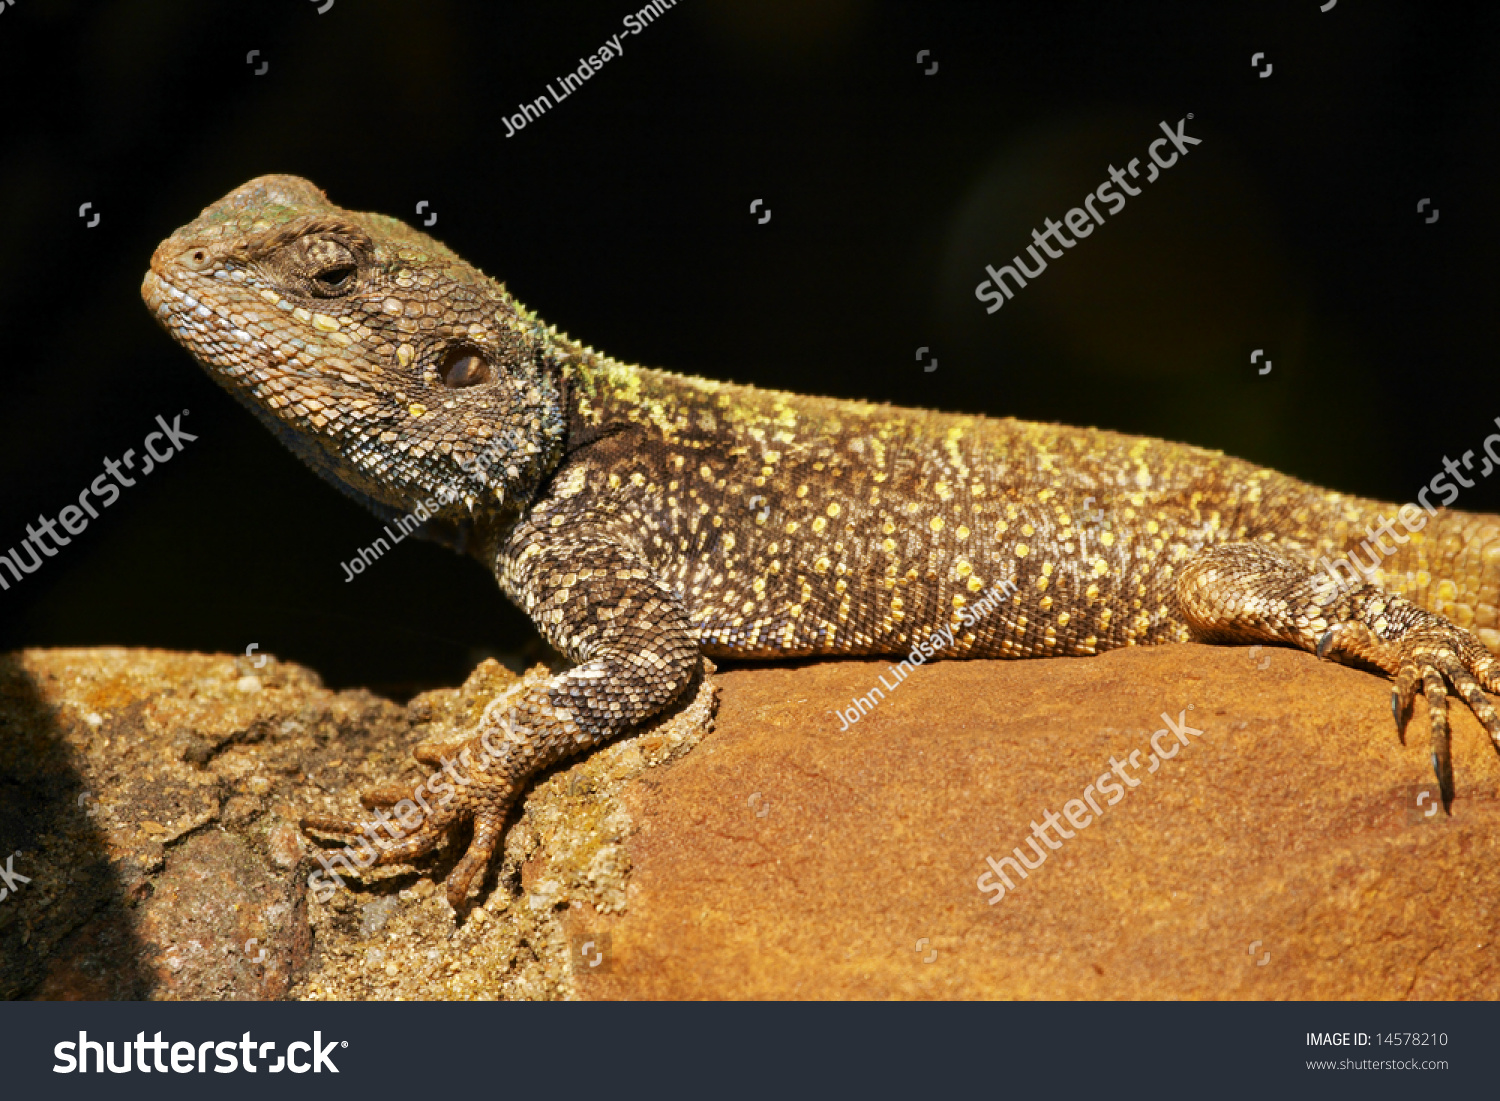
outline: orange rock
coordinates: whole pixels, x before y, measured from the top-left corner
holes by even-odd
[[[717,731],[671,769],[628,786],[626,801],[638,830],[626,846],[632,867],[626,913],[591,921],[610,941],[609,967],[579,969],[583,995],[598,998],[1055,998],[1432,999],[1500,997],[1500,812],[1495,799],[1500,763],[1481,728],[1459,704],[1452,708],[1458,791],[1452,817],[1433,809],[1424,704],[1419,704],[1403,747],[1390,717],[1388,681],[1289,650],[1184,645],[1115,652],[1091,659],[935,663],[917,670],[850,726],[833,713],[892,677],[883,661],[740,669],[722,675]],[[991,856],[1010,855],[1043,821],[1137,749],[1139,786],[1127,790],[1079,830],[1064,819],[1044,862],[995,902],[977,886]],[[1204,730],[1150,773],[1151,740],[1165,714]]]

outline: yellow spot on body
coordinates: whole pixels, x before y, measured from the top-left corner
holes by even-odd
[[[297,307],[292,312],[292,316],[299,321],[306,323],[312,321],[312,313],[303,307]]]
[[[1114,533],[1109,531],[1104,531],[1100,537],[1100,542],[1107,547],[1112,547],[1116,541]]]
[[[328,333],[338,332],[342,326],[338,320],[328,315],[321,313],[312,314],[311,321],[314,328]]]
[[[798,529],[799,525],[797,521],[793,520],[787,523],[785,529],[786,534],[790,535],[795,533]]]
[[[1016,544],[1015,553],[1018,557],[1026,557],[1029,553],[1029,548],[1025,543]]]
[[[1039,606],[1043,611],[1050,610],[1052,604],[1052,598],[1049,596],[1043,596],[1039,602]]]
[[[929,526],[934,533],[940,532],[944,526],[944,520],[940,517],[935,517],[930,520]]]
[[[412,345],[403,343],[397,349],[397,360],[399,365],[404,367],[409,365],[413,360],[415,355],[415,351]]]
[[[816,517],[812,522],[812,530],[816,533],[820,534],[827,528],[827,520],[823,517]]]
[[[839,516],[841,510],[839,504],[833,503],[827,506],[826,512],[829,517],[835,517]]]
[[[426,407],[419,403],[414,403],[409,406],[408,413],[415,418],[419,418],[426,414],[427,410]]]
[[[825,556],[818,558],[813,565],[815,572],[822,573],[828,572],[831,564],[829,559]]]

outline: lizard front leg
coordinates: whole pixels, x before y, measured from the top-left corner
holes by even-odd
[[[466,741],[438,749],[419,747],[414,754],[421,763],[443,767],[415,785],[388,785],[363,796],[366,806],[395,807],[400,836],[379,842],[373,864],[404,863],[429,852],[463,822],[473,821],[473,839],[445,882],[449,903],[457,910],[490,863],[508,811],[530,778],[557,761],[606,741],[667,707],[688,686],[700,665],[699,643],[683,606],[634,549],[599,531],[573,532],[564,538],[530,527],[501,551],[496,565],[502,584],[554,646],[579,664],[545,682],[495,701]],[[317,815],[302,818],[304,828],[348,839],[365,833],[364,825],[350,819]]]
[[[1283,546],[1244,542],[1205,548],[1186,564],[1176,581],[1179,608],[1195,637],[1205,641],[1283,641],[1325,657],[1369,663],[1395,677],[1392,707],[1399,734],[1404,732],[1419,685],[1428,703],[1433,765],[1446,809],[1454,795],[1447,706],[1449,684],[1462,696],[1500,750],[1500,718],[1484,690],[1500,691],[1500,664],[1471,633],[1442,616],[1372,585],[1334,585],[1324,572],[1310,567],[1311,556]]]

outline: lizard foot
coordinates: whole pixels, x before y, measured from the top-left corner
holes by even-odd
[[[1472,634],[1432,613],[1408,606],[1405,610],[1424,618],[1420,626],[1396,639],[1383,639],[1362,622],[1343,622],[1330,629],[1319,640],[1316,651],[1319,657],[1334,655],[1352,657],[1374,663],[1394,675],[1392,710],[1399,735],[1403,740],[1419,688],[1427,702],[1431,742],[1431,760],[1445,810],[1449,809],[1455,793],[1448,714],[1449,687],[1463,698],[1500,752],[1500,716],[1485,691],[1500,691],[1500,664]]]
[[[486,805],[469,810],[438,807],[424,814],[419,804],[425,803],[426,780],[414,785],[386,784],[361,793],[361,803],[378,813],[376,819],[366,822],[334,815],[308,814],[301,818],[302,828],[346,842],[356,864],[362,868],[410,863],[433,852],[466,821],[473,822],[473,835],[464,855],[449,873],[445,883],[447,900],[456,911],[463,904],[478,877],[487,869],[502,833],[510,798],[486,799]],[[477,778],[470,778],[466,795],[484,793],[474,791]],[[508,785],[491,795],[508,795]]]
[[[528,778],[587,742],[568,712],[552,705],[545,685],[519,698],[509,693],[488,707],[477,732],[452,741],[422,743],[413,749],[413,757],[433,770],[421,780],[381,785],[361,793],[362,804],[375,812],[375,821],[366,822],[335,815],[310,814],[301,819],[302,828],[349,842],[348,852],[360,868],[410,862],[433,851],[466,823],[472,823],[472,836],[464,853],[446,878],[446,897],[455,911],[461,908],[471,890],[487,870],[501,838],[508,813]],[[510,715],[500,718],[496,704],[510,705]]]

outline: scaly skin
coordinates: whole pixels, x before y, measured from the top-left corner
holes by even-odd
[[[1482,689],[1500,689],[1500,666],[1481,642],[1500,646],[1500,518],[1436,510],[1413,535],[1398,525],[1375,584],[1321,588],[1312,563],[1356,546],[1396,507],[1326,491],[1252,464],[1190,446],[1096,430],[928,412],[766,391],[621,364],[547,327],[495,282],[427,236],[389,217],[341,210],[304,179],[268,175],[236,189],[158,247],[142,289],[148,307],[205,368],[324,476],[387,519],[434,501],[424,534],[477,556],[573,668],[508,700],[509,719],[490,713],[463,746],[469,779],[435,810],[409,785],[366,793],[366,806],[398,809],[405,827],[387,826],[379,863],[415,860],[469,820],[474,838],[448,879],[448,898],[458,908],[489,864],[509,807],[536,771],[631,728],[671,705],[698,671],[701,654],[747,658],[903,654],[938,631],[953,634],[940,656],[1085,656],[1120,646],[1178,641],[1273,641],[1380,668],[1396,678],[1393,706],[1403,729],[1419,686],[1429,703],[1434,763],[1447,805],[1453,793],[1445,702],[1451,685],[1496,738],[1500,721]],[[304,826],[345,838],[361,833],[357,820],[309,815]],[[1018,591],[982,615],[970,611],[1005,581]],[[417,757],[435,767],[444,753],[425,748]]]

